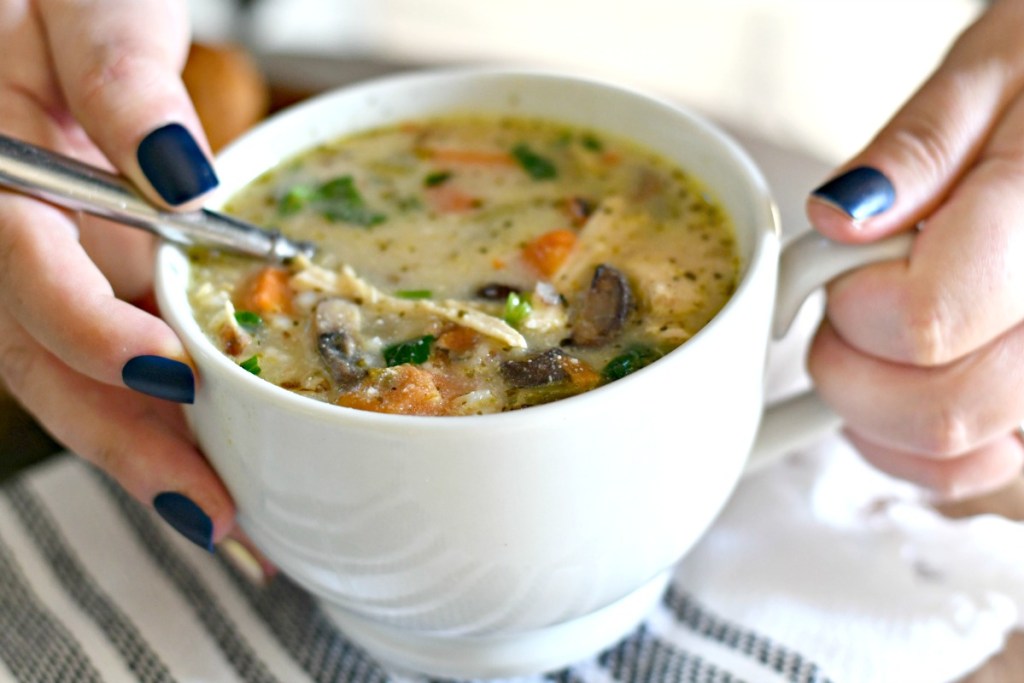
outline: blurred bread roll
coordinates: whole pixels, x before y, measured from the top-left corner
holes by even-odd
[[[269,104],[269,90],[266,80],[253,59],[245,50],[237,46],[193,43],[182,76],[185,85],[191,96],[212,148],[215,152],[266,116]]]

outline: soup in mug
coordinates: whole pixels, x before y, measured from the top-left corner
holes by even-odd
[[[233,197],[224,211],[320,246],[315,257],[272,266],[209,248],[193,248],[190,300],[199,323],[214,342],[245,369],[291,391],[349,408],[414,415],[463,415],[501,412],[544,403],[585,392],[638,370],[689,339],[719,311],[735,289],[740,261],[729,217],[692,175],[628,140],[551,121],[511,117],[455,116],[404,123],[357,134],[317,147],[269,171]]]

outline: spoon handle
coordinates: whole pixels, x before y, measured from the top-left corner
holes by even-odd
[[[214,245],[245,254],[278,261],[301,255],[311,256],[316,248],[310,243],[293,241],[283,236],[279,231],[263,229],[223,214],[204,209],[188,212],[162,211],[146,201],[125,178],[76,160],[7,136],[0,135],[0,186],[17,191],[65,208],[90,214],[149,231],[169,241],[185,245],[200,243]]]

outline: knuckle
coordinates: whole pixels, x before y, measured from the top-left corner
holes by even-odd
[[[120,482],[120,475],[125,469],[125,461],[128,456],[128,452],[124,445],[116,441],[102,440],[93,444],[89,450],[83,453],[83,457],[101,470]]]
[[[137,65],[137,58],[132,50],[118,49],[122,47],[114,42],[97,47],[92,59],[85,64],[81,74],[77,81],[78,99],[87,109],[99,101],[109,92],[112,85],[124,82],[135,72]]]
[[[10,329],[5,329],[6,325],[0,325],[0,333],[5,341],[0,341],[0,379],[10,392],[16,396],[21,394],[29,377],[33,376],[32,364],[33,356],[29,347],[25,344],[11,338],[15,336]]]
[[[999,82],[1000,71],[989,66],[963,65],[957,66],[947,65],[940,78],[929,90],[928,105],[908,108],[898,115],[894,126],[889,130],[891,142],[906,155],[907,167],[933,181],[952,177],[964,154],[971,146],[974,136],[971,130],[978,99]]]
[[[954,327],[941,293],[932,288],[907,297],[909,301],[899,307],[902,319],[897,326],[903,338],[902,343],[907,362],[917,366],[932,367],[947,363],[955,359],[958,353],[954,337]]]
[[[920,450],[928,457],[933,459],[946,460],[957,457],[970,449],[972,441],[971,422],[963,411],[955,407],[941,407],[935,411],[932,417],[927,422],[920,446]]]
[[[934,316],[914,316],[909,318],[901,328],[907,355],[907,361],[913,365],[929,367],[942,364],[949,359],[947,337],[941,320]]]
[[[936,116],[925,114],[906,118],[892,133],[892,141],[902,152],[906,165],[929,179],[945,178],[956,155],[954,147],[956,136],[950,136],[944,124]]]

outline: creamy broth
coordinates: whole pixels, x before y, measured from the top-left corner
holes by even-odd
[[[735,289],[738,267],[737,249],[728,216],[691,175],[650,152],[619,138],[550,121],[464,116],[417,121],[361,133],[318,147],[268,172],[232,198],[225,211],[319,245],[317,257],[274,267],[209,249],[193,249],[190,300],[199,323],[215,343],[244,368],[284,388],[339,405],[375,411],[428,415],[459,415],[499,412],[557,400],[614,381],[656,360],[691,337],[718,312]]]

